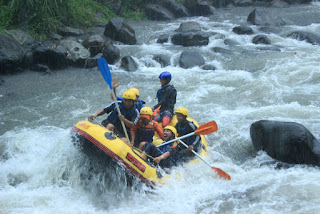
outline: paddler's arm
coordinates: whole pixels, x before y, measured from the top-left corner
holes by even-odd
[[[135,139],[135,135],[137,128],[137,124],[132,128],[130,129],[131,139],[131,144],[133,147]]]
[[[162,140],[164,140],[163,131],[159,124],[157,123],[159,122],[154,121],[154,128],[157,133]]]
[[[159,156],[153,159],[153,161],[157,164],[159,164],[161,160],[163,160],[169,157],[170,156],[170,152],[168,151]]]
[[[105,113],[104,109],[100,109],[96,114],[92,115],[89,116],[88,119],[91,120],[95,119],[96,117],[104,114]]]
[[[119,115],[119,119],[124,122],[127,127],[130,128],[131,128],[135,125],[134,122],[131,121],[125,118],[124,115]]]

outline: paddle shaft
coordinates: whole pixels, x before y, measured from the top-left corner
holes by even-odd
[[[118,113],[119,117],[121,114],[120,109],[118,104],[116,98],[115,94],[113,90],[110,91],[112,91],[112,95],[115,102],[115,103]],[[130,143],[128,135],[124,122],[120,120],[121,124],[122,124],[123,130],[125,134],[126,138],[128,142],[129,143]]]
[[[194,154],[198,157],[209,166],[211,167],[211,165],[206,161],[197,153],[193,150],[192,149],[193,154]],[[187,148],[188,148],[188,145],[186,144],[181,140],[178,141]]]
[[[231,180],[231,176],[224,171],[219,168],[217,168],[213,166],[212,166],[206,161],[197,153],[193,150],[191,151],[204,162],[209,166],[210,166],[211,169],[215,170],[218,174],[219,175],[223,178],[227,180]],[[185,146],[186,147],[188,147],[188,145],[186,145],[183,141],[179,140],[181,144]]]
[[[189,137],[195,134],[195,132],[194,132],[187,134],[177,138],[171,140],[163,143],[157,146],[158,147],[169,144],[170,143],[175,142],[175,141]]]

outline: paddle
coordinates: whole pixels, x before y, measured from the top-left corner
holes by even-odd
[[[119,115],[121,115],[120,109],[118,105],[116,97],[114,91],[112,87],[112,79],[109,67],[107,61],[103,58],[102,57],[98,59],[98,66],[101,73],[104,79],[109,86],[112,92],[113,99],[114,99],[117,110]],[[127,131],[125,127],[125,125],[123,121],[121,121],[122,126],[127,140],[128,142],[129,145],[130,143]]]
[[[161,105],[160,105],[156,108],[158,109],[155,109],[152,115],[154,117],[161,107]]]
[[[204,162],[214,170],[223,178],[227,180],[231,180],[231,176],[224,171],[219,168],[217,168],[213,166],[212,166],[206,161],[197,153],[193,150],[191,151]],[[185,146],[186,147],[188,147],[188,145],[183,142],[184,141],[179,140],[181,144]]]
[[[174,139],[163,143],[157,146],[158,147],[174,142],[179,140],[185,138],[189,137],[195,134],[202,135],[204,135],[209,134],[218,130],[218,129],[217,125],[215,121],[211,121],[209,122],[204,124],[198,127],[195,132],[190,133]]]

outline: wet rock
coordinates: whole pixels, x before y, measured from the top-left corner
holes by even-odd
[[[70,61],[71,64],[76,67],[84,67],[85,63],[85,62],[90,56],[90,52],[81,44],[75,41],[67,40],[63,40],[59,43],[63,46],[67,48],[68,54],[67,56]]]
[[[258,35],[256,36],[252,39],[252,43],[257,44],[271,44],[271,41],[270,40],[267,36],[263,35]]]
[[[102,50],[103,56],[106,60],[107,60],[108,64],[114,64],[119,61],[120,57],[120,49],[114,45],[112,44],[108,44],[103,47],[103,52]]]
[[[135,32],[132,27],[125,22],[122,18],[118,17],[114,18],[112,18],[106,26],[105,28],[104,35],[114,40],[119,41],[125,44],[132,45],[136,44],[137,42],[135,34]]]
[[[235,46],[240,45],[240,43],[236,41],[229,39],[225,39],[224,42],[225,45],[231,46]]]
[[[196,52],[183,52],[180,57],[179,63],[181,68],[191,68],[197,66],[201,66],[205,64],[204,58],[198,53]]]
[[[254,33],[252,29],[253,28],[247,27],[249,26],[245,26],[241,25],[243,26],[237,26],[232,29],[233,32],[240,35],[250,35]]]
[[[33,53],[33,64],[42,64],[46,65],[51,69],[63,69],[67,67],[68,66],[68,62],[67,57],[68,53],[67,48],[61,45],[56,46],[58,47],[53,46],[49,47],[43,46],[37,47]]]
[[[36,64],[32,66],[31,69],[31,70],[39,72],[47,73],[51,73],[51,71],[49,67],[45,65],[40,64]]]
[[[266,11],[265,9],[254,9],[249,15],[246,21],[254,25],[265,26],[282,26],[286,24],[284,20],[280,17],[274,13],[270,11]]]
[[[266,151],[268,155],[275,159],[291,164],[310,164],[320,166],[320,142],[302,125],[297,123],[291,122],[261,120],[256,122],[251,125],[250,130],[250,134],[253,144],[257,150],[261,150]]]
[[[126,56],[122,58],[121,61],[121,65],[120,67],[125,70],[131,72],[136,71],[138,69],[138,65],[133,58],[129,56]]]
[[[160,44],[168,42],[169,38],[169,35],[160,35],[157,41],[157,43],[162,43]]]
[[[179,18],[189,16],[189,14],[187,10],[184,6],[180,4],[175,0],[162,0],[157,2],[160,4],[174,15],[175,18]]]
[[[80,29],[73,28],[66,26],[61,26],[58,30],[58,34],[59,34],[65,37],[72,36],[79,36],[85,33],[84,32],[84,31]]]
[[[310,32],[300,31],[296,31],[287,35],[287,37],[292,37],[290,38],[296,39],[300,41],[305,41],[314,45],[320,45],[320,36],[316,34]]]
[[[233,52],[231,50],[220,47],[214,47],[210,49],[212,50],[212,51],[216,53],[228,54],[232,54]]]
[[[186,0],[185,3],[186,7],[188,10],[190,14],[190,15],[195,16],[207,16],[213,14],[211,8],[209,4],[206,0]]]
[[[177,33],[172,36],[171,40],[173,44],[177,45],[181,45],[186,47],[191,46],[204,46],[208,45],[209,41],[209,37],[204,33],[200,32],[185,32],[183,33]]]
[[[190,21],[188,22],[184,22],[180,24],[179,28],[174,31],[178,32],[196,32],[201,31],[201,25],[198,23],[194,21]]]
[[[175,30],[177,33],[174,34],[171,39],[172,43],[176,45],[181,45],[186,47],[191,46],[201,46],[208,45],[209,41],[209,36],[203,32],[201,32],[201,26],[196,22],[185,22],[181,24],[179,28]]]
[[[97,67],[97,62],[99,58],[103,57],[103,54],[101,53],[97,54],[96,56],[88,58],[85,62],[85,66],[83,67],[88,68],[92,68]]]
[[[208,64],[201,66],[201,69],[211,71],[209,70],[213,71],[217,69],[214,65]]]
[[[22,62],[25,54],[25,52],[23,48],[16,40],[9,36],[8,35],[0,34],[0,74],[7,74],[16,72],[19,67],[23,66]]]
[[[173,20],[175,18],[172,12],[169,11],[162,6],[157,4],[147,4],[145,8],[146,15],[152,20],[162,21],[169,20]]]
[[[155,55],[153,58],[153,60],[158,61],[156,62],[160,63],[161,67],[165,67],[170,65],[170,57],[169,57],[165,55]]]
[[[83,46],[89,50],[91,58],[92,56],[96,56],[98,53],[102,52],[102,49],[104,45],[105,41],[102,37],[103,36],[98,35],[94,35],[86,38],[82,43]]]

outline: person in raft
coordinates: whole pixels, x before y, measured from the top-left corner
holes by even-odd
[[[169,84],[171,80],[172,76],[169,72],[162,72],[159,76],[161,87],[157,92],[156,98],[158,99],[158,103],[153,107],[153,110],[158,108],[161,104],[160,113],[156,118],[157,122],[162,122],[162,127],[166,127],[170,122],[172,118],[174,109],[174,104],[175,106],[176,100],[177,92],[173,85]]]
[[[179,152],[179,161],[183,162],[189,160],[189,159],[194,157],[194,155],[192,152],[193,149],[196,152],[200,152],[202,144],[201,143],[201,139],[200,135],[193,134],[192,136],[182,139],[183,142],[189,146],[187,148],[181,144],[178,144],[177,149],[178,154]],[[197,128],[197,126],[191,121],[187,120],[187,118],[189,114],[187,109],[180,107],[182,108],[178,108],[175,112],[177,119],[178,122],[176,123],[175,127],[179,136],[181,136],[194,132]]]
[[[177,151],[176,146],[177,148],[177,142],[173,142],[170,144],[171,143],[161,146],[158,148],[153,144],[151,143],[145,144],[143,148],[143,152],[141,155],[142,158],[147,159],[147,155],[154,157],[153,162],[157,164],[162,168],[169,168],[176,165],[176,163],[178,159]],[[164,128],[163,134],[164,138],[164,143],[173,139],[177,136],[177,132],[175,128],[174,127],[169,125]]]
[[[117,100],[121,114],[120,116],[116,108],[115,102],[113,102],[104,108],[99,110],[97,113],[88,117],[89,120],[95,119],[98,116],[100,116],[104,114],[109,114],[109,116],[101,123],[105,125],[107,129],[114,132],[118,137],[122,138],[122,140],[126,141],[125,133],[121,124],[121,121],[124,122],[126,129],[127,133],[129,133],[131,128],[137,123],[139,116],[139,112],[134,105],[134,101],[136,100],[136,95],[131,91],[125,91],[122,96],[123,100],[122,101],[118,101]]]
[[[143,106],[144,108],[145,100],[144,102],[141,98],[140,100],[140,94],[138,89],[136,88],[131,88],[127,90],[134,92],[136,95],[136,99],[134,104],[136,108],[137,108],[139,112]],[[117,77],[116,77],[112,79],[112,82],[113,90],[117,98],[117,100],[123,100],[123,98],[117,96],[116,93],[116,89],[120,84]],[[111,94],[111,99],[113,99],[112,95]]]
[[[153,112],[151,108],[152,107],[142,107],[140,111],[140,116],[137,123],[131,129],[130,134],[131,132],[131,144],[135,147],[137,147],[141,150],[146,143],[150,143],[152,144],[154,134],[155,134],[156,131],[157,133],[162,140],[163,140],[163,131],[161,126],[156,121],[152,120],[152,116]]]

